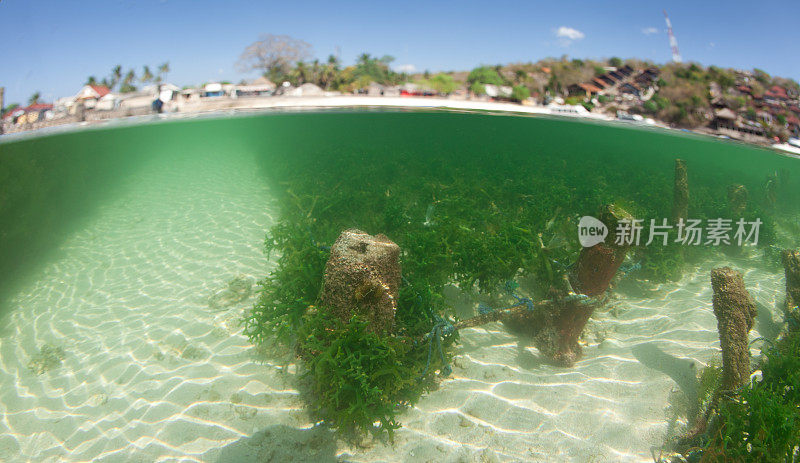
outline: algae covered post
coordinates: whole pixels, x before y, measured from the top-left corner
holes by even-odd
[[[625,259],[629,245],[618,234],[618,224],[624,220],[631,220],[632,216],[620,207],[612,205],[604,205],[599,212],[600,219],[609,228],[609,235],[605,241],[582,249],[570,275],[569,280],[576,293],[590,297],[601,297],[608,289],[612,279]],[[580,298],[567,298],[553,310],[544,312],[544,328],[535,337],[536,346],[546,355],[550,357],[558,364],[566,366],[572,365],[581,355],[581,348],[578,339],[582,334],[585,326],[598,304],[590,303]]]
[[[609,235],[605,241],[590,247],[584,247],[581,251],[573,271],[569,278],[577,292],[590,296],[599,296],[607,290],[614,276],[624,260],[630,244],[619,235],[620,223],[625,221],[629,222],[634,218],[621,207],[613,205],[606,205],[601,208],[599,216],[602,222],[608,227]]]
[[[689,461],[795,461],[800,447],[800,423],[797,417],[798,390],[800,390],[800,334],[791,312],[787,312],[788,329],[776,341],[765,344],[755,373],[751,376],[748,336],[756,311],[753,299],[744,287],[741,274],[726,267],[712,270],[712,285],[714,292],[714,311],[718,321],[723,361],[722,373],[713,364],[706,367],[700,379],[718,376],[711,401],[692,429],[677,440],[677,447]],[[784,251],[784,262],[787,266],[787,285],[796,285],[796,251]],[[787,300],[790,304],[792,291],[787,288]]]
[[[783,306],[784,315],[787,323],[787,330],[796,332],[800,330],[800,251],[795,250],[784,250],[782,253],[782,262],[784,267],[785,283],[785,298]]]
[[[683,159],[675,159],[675,171],[673,195],[674,193],[672,219],[673,223],[677,223],[682,220],[685,221],[688,217],[689,191],[688,176],[686,164]]]
[[[747,208],[748,198],[748,192],[746,186],[739,184],[733,184],[728,187],[728,201],[731,217],[741,217]]]
[[[745,287],[742,274],[728,267],[712,269],[710,278],[713,293],[712,304],[716,319],[722,354],[722,368],[721,377],[717,367],[707,366],[701,376],[701,382],[708,382],[708,403],[702,404],[704,408],[698,416],[690,417],[694,422],[694,426],[676,440],[678,448],[686,449],[694,446],[702,435],[707,432],[711,416],[716,413],[723,394],[733,394],[750,379],[750,364],[749,333],[753,326],[757,312],[753,298]],[[713,381],[708,378],[719,378]]]
[[[369,330],[379,333],[393,331],[398,293],[401,280],[401,271],[399,259],[400,247],[383,235],[372,236],[360,230],[352,229],[343,231],[331,248],[329,260],[326,264],[322,292],[320,298],[321,304],[327,307],[340,319],[346,322],[355,314],[363,316],[369,323]]]
[[[800,251],[796,250],[784,250],[782,253],[782,262],[785,270],[786,292],[784,306],[784,310],[788,316],[798,321],[797,318],[800,314],[798,308],[800,304]]]
[[[757,313],[753,299],[745,287],[742,275],[738,272],[728,267],[711,270],[711,283],[714,294],[713,299],[714,313],[717,319],[722,353],[723,367],[722,390],[735,390],[746,382],[750,375],[750,355],[748,335],[754,324],[754,319]]]
[[[599,218],[609,228],[609,235],[605,241],[582,249],[570,274],[565,276],[562,288],[551,287],[552,301],[538,304],[534,310],[509,312],[503,321],[510,330],[532,336],[535,345],[546,358],[560,366],[571,366],[580,358],[582,351],[579,340],[588,321],[597,306],[603,303],[601,298],[608,289],[611,281],[624,260],[629,247],[625,241],[618,236],[618,224],[624,220],[631,220],[632,216],[620,207],[612,205],[605,205],[600,210]]]

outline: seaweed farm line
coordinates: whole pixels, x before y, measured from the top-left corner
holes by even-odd
[[[0,355],[0,461],[193,461],[214,462],[299,461],[532,461],[652,461],[651,448],[660,446],[670,428],[670,391],[677,388],[675,379],[719,356],[719,339],[711,304],[710,269],[727,264],[741,270],[761,312],[779,318],[777,306],[783,295],[783,273],[754,266],[747,255],[731,260],[723,255],[687,268],[680,281],[658,285],[622,280],[608,305],[595,313],[587,328],[583,359],[568,369],[543,363],[534,347],[524,345],[498,323],[463,330],[452,365],[454,373],[404,414],[393,444],[374,439],[359,447],[318,430],[294,384],[297,365],[273,357],[249,343],[240,323],[245,311],[253,306],[257,284],[270,270],[278,257],[264,258],[264,233],[275,221],[275,199],[251,152],[220,154],[192,151],[148,158],[79,225],[4,299]],[[633,348],[651,344],[685,361],[653,370],[633,355]],[[775,328],[763,317],[750,334],[752,340]],[[474,310],[472,303],[454,297],[452,302],[462,313]]]

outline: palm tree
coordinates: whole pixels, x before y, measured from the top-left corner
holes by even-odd
[[[159,76],[158,77],[159,82],[164,81],[165,81],[167,76],[170,71],[170,69],[169,62],[165,62],[159,66],[158,71]]]
[[[318,59],[315,59],[312,63],[310,73],[310,79],[313,83],[317,84],[321,84],[321,67]]]
[[[112,89],[121,81],[122,77],[122,69],[121,65],[116,65],[112,70],[111,76],[109,80],[109,88]]]
[[[366,66],[370,63],[371,59],[371,55],[368,53],[362,53],[357,59],[357,64]]]
[[[326,90],[338,82],[339,74],[340,71],[338,58],[334,55],[329,55],[327,63],[322,71],[321,82],[324,86]]]
[[[97,85],[97,80],[95,76],[89,76],[86,81],[85,85]]]
[[[147,83],[153,80],[154,78],[153,74],[152,73],[149,68],[150,67],[146,65],[144,66],[143,67],[143,73],[140,79],[141,83]]]
[[[131,68],[125,76],[120,87],[120,92],[125,93],[136,91],[136,86],[134,85],[136,78],[135,71]]]
[[[304,62],[298,61],[292,75],[299,85],[308,81],[308,71]]]
[[[29,105],[33,105],[38,104],[41,97],[40,91],[39,93],[38,91],[31,95],[31,96],[28,101]]]

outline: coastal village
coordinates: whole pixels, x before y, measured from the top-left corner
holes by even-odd
[[[468,72],[401,73],[391,70],[392,57],[377,58],[364,53],[353,66],[342,67],[334,55],[325,62],[300,60],[247,68],[262,71],[262,77],[238,82],[208,82],[200,85],[179,87],[165,80],[170,67],[166,62],[154,76],[146,65],[138,79],[133,69],[123,76],[121,65],[115,67],[109,77],[101,80],[91,77],[72,94],[44,103],[37,93],[27,103],[2,106],[2,133],[11,133],[67,124],[86,123],[160,113],[196,113],[225,110],[304,106],[405,106],[415,99],[416,106],[491,109],[486,103],[518,105],[519,111],[581,117],[590,117],[675,128],[762,145],[776,145],[800,152],[800,87],[794,80],[771,76],[762,70],[737,70],[678,63],[660,65],[634,59],[582,60],[565,57],[528,63],[478,67]]]

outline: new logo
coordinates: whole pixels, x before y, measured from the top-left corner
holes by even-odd
[[[578,235],[580,243],[584,247],[590,247],[602,242],[604,242],[608,234],[608,229],[604,223],[597,219],[591,216],[584,216],[580,218],[578,226]]]

